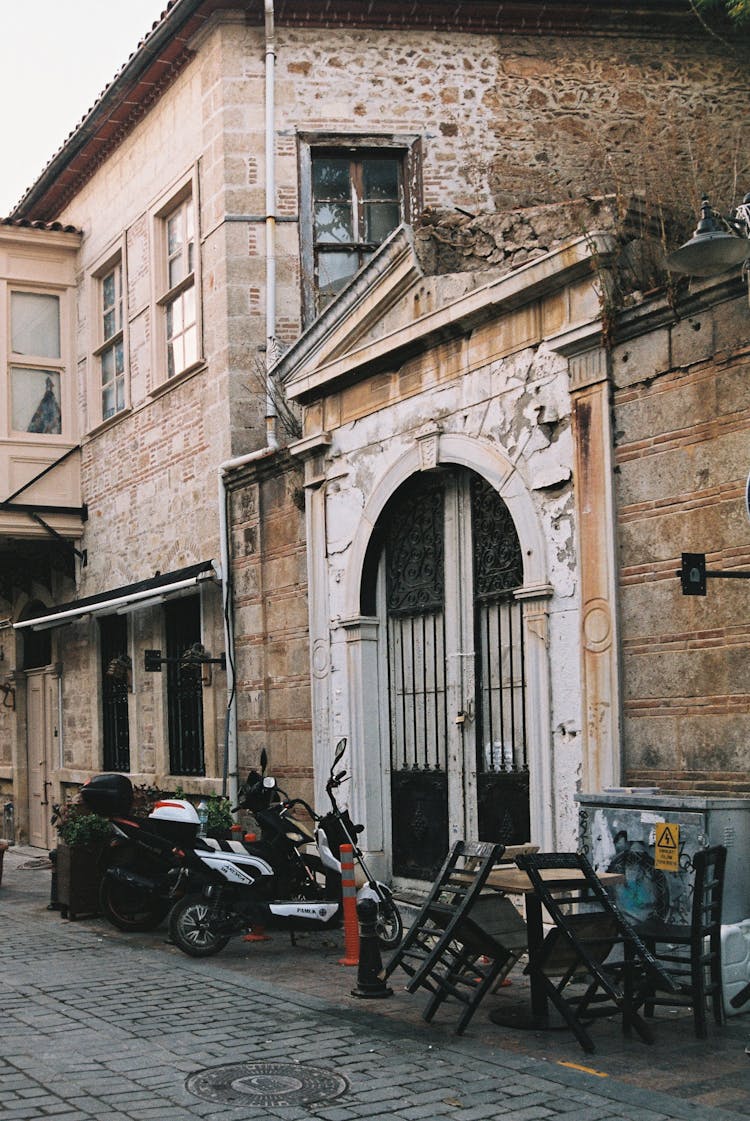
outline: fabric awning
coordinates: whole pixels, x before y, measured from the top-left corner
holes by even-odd
[[[189,590],[205,580],[220,581],[220,567],[215,561],[209,560],[132,584],[49,608],[34,617],[12,624],[16,630],[26,629],[39,630],[70,623],[86,615],[106,615],[129,609],[133,610],[151,605]]]

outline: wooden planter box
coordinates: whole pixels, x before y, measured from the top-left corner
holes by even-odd
[[[76,846],[72,847],[60,843],[57,848],[56,868],[57,878],[57,899],[62,917],[74,920],[82,915],[97,915],[99,907],[98,900],[101,875],[101,847]]]

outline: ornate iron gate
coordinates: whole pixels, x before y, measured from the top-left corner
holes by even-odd
[[[391,748],[391,781],[394,872],[411,878],[431,879],[444,857],[448,832],[448,783],[447,774],[444,587],[443,491],[441,479],[419,479],[405,487],[393,509],[388,511],[386,538],[386,580]]]
[[[474,589],[474,616],[476,663],[476,726],[478,823],[479,839],[508,844],[525,842],[530,837],[528,761],[527,757],[523,606],[513,598],[513,590],[523,583],[523,560],[519,542],[509,511],[494,489],[481,477],[473,475],[471,482]]]
[[[447,851],[449,832],[449,736],[453,714],[448,712],[447,656],[460,638],[446,635],[445,587],[446,565],[455,565],[458,558],[446,555],[445,520],[446,488],[455,488],[470,501],[473,596],[473,619],[464,620],[462,629],[474,642],[475,720],[463,726],[464,757],[459,766],[476,772],[476,782],[465,783],[463,772],[455,780],[476,799],[479,838],[508,843],[529,839],[529,825],[522,608],[512,593],[523,581],[522,554],[510,514],[495,490],[476,474],[443,471],[430,475],[423,474],[404,485],[383,514],[382,524],[385,548],[393,861],[394,875],[417,879],[432,879]],[[476,767],[470,762],[475,751]]]

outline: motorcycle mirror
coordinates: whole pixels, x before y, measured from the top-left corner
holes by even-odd
[[[265,771],[268,761],[267,751],[264,747],[261,752],[260,759],[261,772]]]
[[[333,770],[342,758],[345,752],[347,742],[345,738],[343,738],[336,744],[335,754],[331,770]]]

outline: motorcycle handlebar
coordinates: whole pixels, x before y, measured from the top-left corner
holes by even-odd
[[[285,802],[285,808],[290,809],[297,805],[301,805],[303,807],[313,820],[317,820],[318,816],[309,804],[304,799],[300,798],[289,799],[287,798]]]

